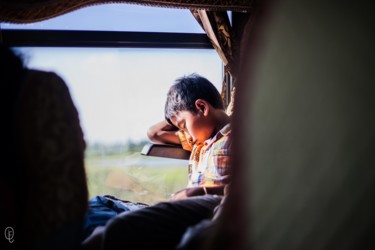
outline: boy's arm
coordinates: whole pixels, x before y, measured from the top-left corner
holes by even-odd
[[[177,133],[178,132],[175,127],[171,126],[167,121],[163,120],[163,121],[157,123],[153,125],[148,129],[147,134],[148,137],[152,142],[157,143],[166,143],[177,144],[181,144]]]
[[[184,199],[189,197],[205,195],[207,194],[214,195],[224,195],[224,187],[227,185],[220,185],[222,186],[204,187],[194,187],[186,188],[176,192],[177,193],[172,194],[171,199],[172,200],[177,200]]]

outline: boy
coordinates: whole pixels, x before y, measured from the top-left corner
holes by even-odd
[[[160,143],[184,143],[180,139],[183,132],[193,144],[192,151],[189,162],[189,177],[188,188],[177,192],[172,195],[172,199],[180,199],[192,196],[207,194],[214,194],[223,195],[223,185],[228,182],[229,172],[229,152],[231,143],[230,136],[230,118],[225,112],[221,97],[214,85],[205,78],[195,74],[177,79],[174,85],[169,90],[165,107],[165,116],[166,120],[158,123],[151,127],[148,132],[148,136],[153,142]]]
[[[85,242],[84,246],[101,245],[105,249],[175,249],[186,229],[205,219],[212,219],[214,208],[221,203],[221,197],[224,193],[224,187],[229,181],[230,148],[231,142],[230,118],[225,112],[221,97],[214,85],[205,78],[195,74],[177,79],[168,92],[165,108],[166,121],[157,124],[150,128],[148,135],[153,141],[160,142],[179,143],[177,131],[184,131],[190,135],[193,143],[192,152],[189,163],[189,178],[188,187],[173,194],[172,201],[159,203],[152,206],[119,215],[109,221],[103,232],[98,235],[100,243],[94,243],[95,239]]]

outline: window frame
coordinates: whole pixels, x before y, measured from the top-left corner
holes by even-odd
[[[85,31],[81,30],[77,31],[55,30],[33,30],[11,29],[1,30],[3,43],[11,47],[91,47],[136,48],[174,48],[197,49],[214,49],[209,39],[206,34],[184,33],[147,32],[106,31]]]
[[[44,30],[8,29],[0,30],[3,43],[11,47],[60,47],[67,48],[71,47],[92,48],[140,48],[173,49],[215,49],[206,34],[188,33],[145,32],[109,31],[60,30]],[[159,145],[152,143],[148,143],[143,149],[141,153],[142,155],[181,159],[189,159],[190,152],[184,151],[180,145]]]

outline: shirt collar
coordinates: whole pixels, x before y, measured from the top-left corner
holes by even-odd
[[[205,146],[213,144],[214,142],[218,140],[224,136],[228,136],[231,131],[231,123],[227,123],[223,128],[219,130],[215,136],[205,141],[204,144]]]

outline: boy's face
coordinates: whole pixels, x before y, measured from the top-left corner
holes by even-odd
[[[202,143],[206,140],[212,137],[215,128],[214,124],[202,110],[198,110],[195,114],[189,111],[182,111],[178,112],[175,116],[171,117],[171,121],[175,126],[191,135],[192,139],[193,139],[193,143]]]

